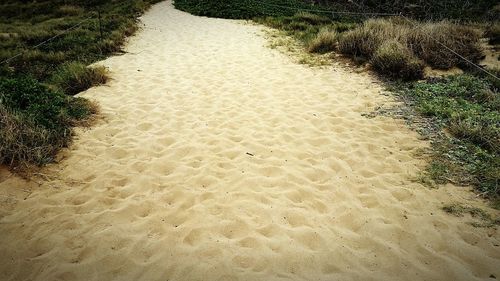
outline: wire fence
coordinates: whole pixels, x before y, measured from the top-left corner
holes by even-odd
[[[268,3],[262,2],[257,2],[261,5],[272,7],[277,7],[289,9],[293,9],[299,12],[309,12],[326,13],[334,15],[336,14],[343,15],[368,16],[389,16],[400,17],[404,19],[410,23],[414,28],[420,28],[417,24],[406,16],[401,13],[397,14],[391,13],[374,13],[366,12],[368,13],[346,12],[337,11],[318,9],[306,9],[302,8],[285,6]],[[480,71],[500,81],[500,78],[495,75],[489,71],[477,64],[471,61],[443,43],[432,37],[427,36],[432,40],[445,49],[461,59],[470,65],[476,68]]]
[[[445,49],[461,59],[482,72],[500,81],[500,78],[495,75],[479,65],[476,64],[454,50],[443,43],[436,39],[431,36],[427,35],[427,37],[434,41],[439,45]],[[401,14],[401,18],[405,19],[408,22],[415,28],[420,28],[416,23],[407,17]],[[423,34],[427,34],[424,31]]]
[[[341,15],[364,16],[372,17],[388,16],[400,17],[406,20],[416,28],[419,28],[416,23],[403,14],[385,13],[374,13],[368,12],[364,13],[356,12],[352,12],[336,11],[324,9],[310,9],[280,5],[262,2],[256,2],[252,0],[248,0],[248,2],[253,2],[264,6],[294,10],[298,12],[302,12],[325,13],[333,15]],[[7,63],[31,50],[35,49],[50,42],[55,39],[72,31],[91,19],[95,18],[95,14],[86,18],[74,25],[64,30],[52,37],[47,39],[32,47],[0,62],[0,64]],[[442,47],[480,71],[500,81],[500,78],[479,65],[473,62],[438,40],[429,36],[433,40]],[[102,38],[101,21],[100,12],[98,13],[100,34]]]
[[[74,25],[49,38],[38,44],[31,47],[24,51],[20,52],[17,54],[4,60],[0,63],[1,64],[7,63],[16,58],[26,53],[30,50],[33,50],[52,41],[57,38],[68,33],[73,30],[77,28],[94,17],[95,16],[91,16],[86,18]]]

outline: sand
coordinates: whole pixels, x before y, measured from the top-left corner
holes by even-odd
[[[268,47],[261,27],[237,21],[197,17],[175,10],[168,1],[156,5],[141,18],[145,26],[126,46],[127,53],[98,63],[109,67],[113,79],[108,85],[90,89],[80,95],[97,101],[101,105],[103,118],[92,128],[78,130],[75,142],[63,155],[59,163],[50,165],[34,178],[38,183],[26,182],[3,170],[0,174],[0,280],[485,280],[491,275],[500,277],[500,236],[495,229],[475,228],[466,223],[470,218],[456,218],[445,213],[439,208],[451,202],[485,205],[465,188],[446,186],[433,190],[414,181],[425,162],[415,156],[418,149],[429,146],[400,121],[384,117],[366,118],[361,115],[394,102],[383,93],[381,84],[367,73],[356,73],[338,65],[319,69],[297,64],[289,57]]]

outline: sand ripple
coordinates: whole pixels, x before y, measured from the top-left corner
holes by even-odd
[[[496,230],[472,228],[461,220],[442,213],[439,209],[442,203],[473,196],[454,187],[431,190],[411,181],[423,164],[411,155],[425,145],[399,121],[382,117],[369,119],[360,115],[391,101],[381,94],[381,86],[369,75],[352,73],[340,67],[313,69],[294,63],[284,55],[267,48],[259,27],[236,21],[196,17],[174,10],[169,2],[163,2],[154,6],[143,18],[144,30],[130,40],[125,55],[110,58],[100,63],[110,68],[113,79],[108,85],[91,89],[82,95],[101,103],[105,119],[89,130],[80,130],[75,143],[62,162],[47,169],[50,176],[26,198],[18,197],[12,202],[2,201],[0,217],[0,280],[482,280],[493,274],[500,278],[500,238]],[[29,185],[2,171],[0,185],[5,194]]]

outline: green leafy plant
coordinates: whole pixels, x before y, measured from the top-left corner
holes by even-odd
[[[481,193],[495,199],[500,196],[499,184],[500,180],[500,125],[499,96],[493,85],[486,80],[470,75],[458,75],[439,79],[432,79],[422,82],[415,82],[404,87],[401,91],[405,98],[411,100],[416,109],[422,114],[434,119],[433,123],[440,124],[452,137],[441,137],[433,141],[433,157],[428,169],[429,175],[439,183],[450,181],[460,184],[470,184],[476,186]]]

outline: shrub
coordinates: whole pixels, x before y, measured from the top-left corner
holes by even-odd
[[[491,18],[498,18],[498,8],[495,12],[495,5],[499,6],[497,0],[479,0],[475,1],[465,0],[378,0],[361,0],[357,1],[347,0],[318,0],[314,2],[332,5],[340,5],[346,7],[351,11],[362,12],[366,12],[403,13],[409,17],[421,19],[431,19],[438,20],[446,18],[450,19],[477,20],[487,19],[491,12]]]
[[[389,40],[382,44],[375,53],[371,60],[372,67],[378,72],[389,77],[400,78],[404,80],[410,80],[421,79],[423,75],[424,64],[404,45],[395,40]]]
[[[412,30],[408,37],[408,43],[419,58],[423,59],[427,63],[433,67],[441,69],[448,69],[455,66],[468,67],[467,63],[443,46],[445,46],[456,52],[462,56],[473,62],[478,62],[483,56],[482,49],[479,43],[481,35],[478,30],[465,26],[443,21],[436,23],[428,23],[420,24]]]
[[[337,45],[338,33],[334,31],[331,31],[327,29],[322,29],[310,43],[309,41],[308,47],[308,51],[312,53],[323,53],[330,52],[335,50]]]
[[[108,78],[106,69],[103,67],[87,67],[83,64],[76,62],[64,63],[55,73],[49,82],[68,95],[74,95],[91,87],[106,83]]]
[[[420,59],[424,61],[431,66],[442,69],[448,69],[455,66],[466,67],[470,67],[462,59],[443,46],[444,45],[471,61],[477,62],[483,57],[481,45],[479,44],[480,34],[476,29],[443,21],[436,23],[419,23],[411,21],[394,19],[376,19],[367,21],[360,26],[347,32],[339,41],[339,49],[342,53],[356,57],[360,56],[366,59],[370,59],[379,48],[382,43],[390,39],[405,45]]]
[[[389,39],[395,39],[393,40],[403,41],[407,30],[406,26],[396,26],[392,21],[381,19],[371,19],[368,20],[358,27],[345,33],[339,41],[339,49],[342,53],[355,56],[359,56],[370,59],[383,42]]]
[[[18,79],[4,79],[0,80],[0,104],[4,105],[6,108],[20,113],[35,121],[39,125],[48,129],[52,129],[56,130],[65,127],[65,119],[60,117],[65,114],[62,111],[66,104],[67,97],[59,93],[51,91],[39,83],[35,80],[28,78],[22,78]]]

